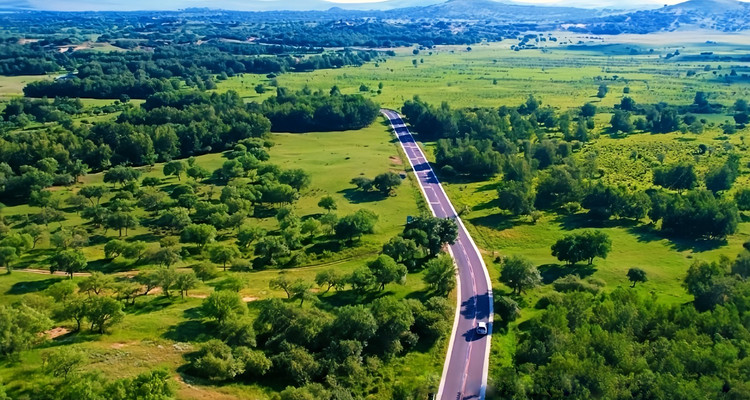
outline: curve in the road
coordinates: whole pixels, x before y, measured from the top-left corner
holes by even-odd
[[[455,319],[437,398],[441,400],[484,399],[486,391],[490,345],[493,317],[493,304],[491,282],[485,264],[477,247],[454,208],[421,149],[414,139],[400,115],[394,110],[380,110],[388,119],[411,165],[422,193],[432,213],[437,217],[454,219],[458,226],[458,237],[455,243],[449,246],[449,251],[457,267],[457,307]],[[488,323],[488,335],[478,335],[474,329],[479,321]]]

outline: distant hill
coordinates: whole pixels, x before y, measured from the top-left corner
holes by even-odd
[[[691,0],[686,2],[653,10],[639,11],[620,15],[588,20],[584,28],[577,28],[590,32],[601,34],[615,34],[624,32],[633,33],[645,33],[661,31],[671,31],[689,28],[713,29],[718,31],[731,32],[742,31],[750,29],[750,3],[742,2],[735,0]]]
[[[479,20],[487,20],[507,22],[515,21],[522,22],[532,21],[537,22],[548,22],[567,21],[592,17],[592,15],[611,15],[612,11],[597,10],[568,7],[557,7],[514,4],[488,0],[450,0],[443,3],[422,7],[418,7],[388,11],[388,15],[395,18],[399,16],[411,18],[446,19]]]

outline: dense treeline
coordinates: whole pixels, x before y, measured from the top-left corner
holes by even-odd
[[[62,63],[58,69],[77,71],[50,81],[38,81],[28,84],[24,89],[24,94],[29,97],[69,97],[120,98],[123,94],[133,98],[144,98],[158,92],[180,89],[182,84],[202,90],[215,88],[215,75],[230,76],[243,73],[260,73],[267,74],[341,67],[348,65],[360,65],[380,57],[380,53],[373,51],[353,51],[349,50],[299,57],[280,55],[272,57],[262,56],[239,55],[236,47],[189,44],[159,47],[152,52],[142,51],[115,52],[77,51],[58,61]],[[45,58],[44,51],[38,51],[40,57]]]
[[[223,151],[244,140],[262,138],[271,130],[299,132],[358,129],[373,123],[380,107],[359,95],[342,95],[335,89],[331,95],[306,93],[290,94],[280,87],[279,94],[261,105],[254,104],[246,105],[236,92],[206,94],[199,92],[161,92],[148,97],[142,108],[124,107],[116,121],[81,125],[63,124],[42,130],[13,132],[7,129],[0,139],[0,167],[3,198],[25,198],[33,191],[53,185],[71,184],[89,171],[100,171],[116,165],[145,165],[212,152]],[[12,100],[2,114],[9,127],[22,126],[30,120],[41,122],[70,120],[70,115],[81,111],[80,101],[58,98],[51,102],[44,100]],[[242,159],[245,167],[267,160],[267,153],[248,143],[251,159]]]
[[[355,130],[368,126],[373,122],[379,113],[379,106],[372,101],[360,95],[342,95],[335,86],[328,96],[320,91],[313,94],[308,89],[294,94],[283,88],[278,88],[276,96],[270,98],[256,109],[262,112],[271,122],[273,132],[301,132]]]
[[[498,390],[501,397],[510,399],[553,398],[571,398],[582,399],[596,397],[611,399],[654,398],[709,399],[744,398],[750,390],[746,365],[749,359],[746,349],[750,336],[747,325],[743,323],[749,316],[750,285],[747,280],[750,257],[746,251],[733,262],[724,259],[717,263],[695,262],[688,271],[683,285],[695,298],[694,304],[664,305],[628,289],[619,288],[608,294],[597,294],[578,289],[560,296],[548,296],[537,305],[545,309],[541,314],[531,319],[521,332],[518,346],[513,359],[514,364],[499,374]],[[645,279],[629,271],[632,282]]]
[[[652,168],[654,188],[643,190],[603,184],[595,153],[589,151],[584,158],[576,155],[583,142],[590,140],[589,125],[597,110],[591,103],[581,107],[577,114],[558,113],[530,97],[524,104],[516,108],[451,110],[445,103],[440,107],[430,106],[417,98],[404,104],[403,111],[414,130],[426,140],[437,140],[435,158],[441,174],[448,179],[458,176],[470,179],[481,179],[502,173],[504,178],[498,189],[499,207],[516,215],[528,215],[536,219],[536,210],[555,210],[566,213],[575,213],[584,207],[592,220],[606,220],[610,218],[626,218],[638,221],[647,217],[666,234],[694,238],[723,238],[736,232],[740,218],[736,201],[728,194],[739,174],[739,155],[729,152],[725,163],[710,169],[700,178],[693,163],[668,164]],[[678,122],[678,110],[660,112],[653,110],[663,122],[668,114],[671,121]],[[706,96],[699,94],[695,103],[702,103]],[[742,101],[734,108],[743,109]]]

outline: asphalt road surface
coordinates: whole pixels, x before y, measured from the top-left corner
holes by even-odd
[[[457,241],[449,247],[457,267],[458,285],[458,308],[440,385],[436,398],[441,400],[474,399],[484,399],[486,389],[490,343],[490,337],[492,330],[492,296],[490,279],[480,253],[457,214],[421,149],[415,141],[399,114],[391,110],[380,110],[389,119],[401,145],[409,160],[414,172],[418,179],[421,190],[434,215],[438,217],[455,219],[458,224],[459,232]],[[475,328],[479,321],[487,322],[489,334],[483,335],[477,334]]]

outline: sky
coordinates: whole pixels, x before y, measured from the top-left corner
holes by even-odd
[[[161,0],[157,1],[149,0],[0,0],[0,6],[5,1],[28,4],[29,8],[49,10],[79,11],[110,10],[149,10],[154,9],[163,10],[180,9],[192,7],[204,7],[237,10],[266,11],[271,10],[305,10],[309,9],[322,10],[336,6],[344,8],[367,9],[385,9],[434,4],[446,0]],[[518,4],[529,4],[559,6],[570,6],[596,8],[655,8],[668,4],[680,3],[685,0],[504,0]]]

